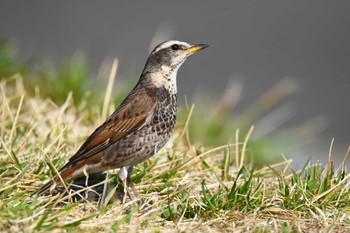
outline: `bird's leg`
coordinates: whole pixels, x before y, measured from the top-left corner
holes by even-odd
[[[135,187],[133,182],[131,178],[133,170],[133,166],[130,166],[127,170],[128,172],[127,177],[127,181],[128,183],[131,187],[134,194],[136,198],[139,198],[139,195],[137,189]]]
[[[86,178],[85,183],[85,188],[88,187],[88,183],[89,175],[86,170],[86,167],[85,169],[84,167],[83,172]],[[88,199],[88,188],[85,192],[85,198]]]
[[[127,186],[127,180],[128,172],[126,168],[124,167],[120,168],[120,169],[118,173],[118,177],[121,182],[122,185],[124,190],[123,198],[122,203],[123,204],[125,203],[126,195],[128,195],[131,200],[133,200],[132,196]]]

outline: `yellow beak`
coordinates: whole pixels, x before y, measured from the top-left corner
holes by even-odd
[[[210,46],[206,44],[197,44],[193,46],[185,50],[187,51],[185,52],[192,53],[198,52],[198,51],[206,48]]]

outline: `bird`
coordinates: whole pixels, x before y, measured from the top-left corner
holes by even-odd
[[[188,57],[199,51],[210,46],[206,44],[190,44],[186,42],[175,40],[168,40],[156,46],[148,57],[139,79],[136,85],[127,96],[117,109],[92,133],[63,167],[58,172],[55,177],[41,187],[38,191],[39,195],[48,192],[52,193],[58,185],[62,185],[77,178],[86,176],[88,178],[88,174],[98,173],[113,169],[119,168],[118,177],[126,193],[130,199],[133,199],[130,191],[127,185],[131,187],[135,196],[140,197],[131,179],[134,166],[145,161],[158,152],[166,143],[169,139],[174,129],[176,123],[177,109],[177,74],[178,70]]]

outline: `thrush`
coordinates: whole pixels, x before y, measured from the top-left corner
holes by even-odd
[[[148,58],[141,75],[136,85],[117,109],[116,111],[109,116],[107,120],[92,133],[81,146],[78,150],[60,170],[56,176],[39,190],[39,194],[54,190],[57,185],[62,185],[62,182],[68,182],[80,177],[85,176],[89,174],[101,172],[111,169],[119,168],[118,177],[122,184],[128,196],[132,199],[131,194],[127,186],[127,182],[131,187],[135,195],[139,196],[131,180],[132,171],[134,166],[146,160],[155,154],[165,145],[173,131],[176,123],[177,107],[177,71],[187,58],[198,51],[208,47],[208,45],[202,44],[198,44],[192,45],[185,42],[170,40],[162,43],[155,47]]]

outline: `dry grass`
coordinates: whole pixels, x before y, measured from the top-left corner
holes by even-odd
[[[64,104],[58,106],[50,100],[41,98],[38,91],[35,97],[27,95],[22,83],[21,77],[14,76],[1,82],[0,113],[1,120],[0,157],[0,231],[13,232],[51,231],[56,232],[66,231],[105,232],[116,231],[127,232],[143,231],[150,232],[195,231],[210,232],[223,231],[246,232],[267,232],[271,231],[294,232],[302,231],[315,232],[339,232],[350,231],[350,208],[349,175],[343,165],[337,169],[333,168],[331,160],[327,166],[307,163],[301,171],[294,171],[289,160],[266,167],[254,168],[252,164],[246,162],[246,154],[249,149],[249,136],[251,131],[243,135],[237,131],[233,143],[214,148],[208,148],[204,145],[196,146],[190,140],[188,128],[191,123],[188,116],[186,121],[180,122],[171,140],[164,149],[149,161],[136,167],[133,178],[142,197],[143,204],[138,206],[134,200],[122,205],[117,201],[109,203],[101,203],[85,200],[73,202],[64,196],[36,196],[35,193],[44,182],[51,178],[76,150],[84,140],[102,120],[104,113],[97,108],[87,108],[87,103],[83,101],[79,106],[74,106],[70,94]],[[115,180],[115,171],[111,171],[108,176]],[[108,111],[115,108],[109,104]],[[109,96],[104,99],[109,102]]]

